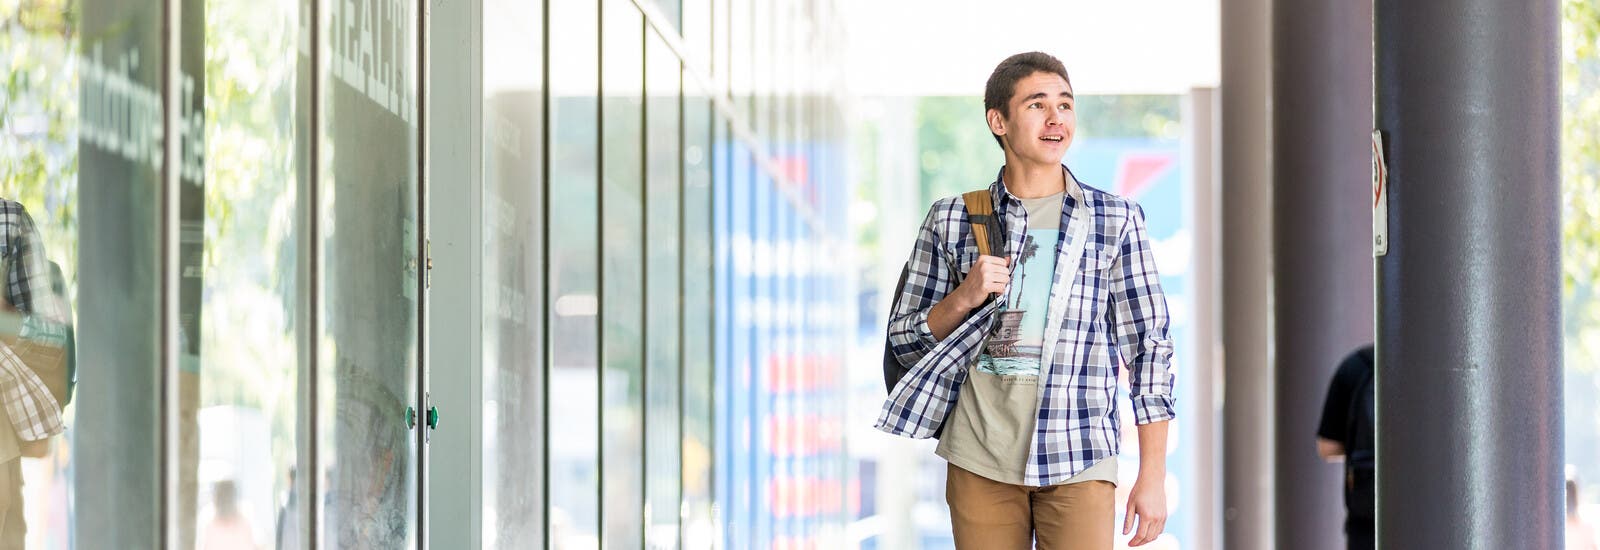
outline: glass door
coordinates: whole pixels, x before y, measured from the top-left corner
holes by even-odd
[[[317,331],[316,431],[322,506],[320,546],[330,548],[417,548],[422,518],[419,493],[422,452],[421,432],[434,417],[421,404],[421,335],[419,321],[425,287],[420,195],[422,102],[419,55],[421,38],[418,2],[324,1],[323,62],[318,79],[322,115],[318,131],[317,221],[320,303]]]

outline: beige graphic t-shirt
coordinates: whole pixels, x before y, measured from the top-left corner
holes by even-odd
[[[1021,199],[1028,216],[1027,233],[1013,269],[1007,309],[999,312],[988,342],[961,389],[954,409],[946,422],[937,453],[956,466],[995,481],[1020,485],[1023,481],[1037,415],[1044,334],[1061,230],[1061,219],[1065,192],[1071,192],[1075,200],[1082,200],[1082,191],[1069,177],[1068,191],[1034,199]],[[1075,476],[1064,483],[1100,480],[1116,483],[1116,459],[1111,456]]]

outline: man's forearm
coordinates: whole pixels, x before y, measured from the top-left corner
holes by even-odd
[[[929,329],[936,341],[942,341],[954,331],[971,311],[972,307],[966,306],[957,294],[952,293],[932,306],[929,311],[928,318]]]
[[[1159,482],[1164,483],[1166,472],[1166,461],[1169,419],[1137,426],[1140,452],[1139,478],[1148,478],[1153,482]]]

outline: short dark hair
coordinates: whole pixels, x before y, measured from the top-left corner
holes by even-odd
[[[1012,55],[1000,63],[994,70],[987,81],[984,98],[985,113],[991,109],[999,110],[1005,117],[1010,118],[1009,102],[1015,92],[1015,86],[1017,82],[1039,72],[1054,74],[1061,77],[1071,86],[1070,77],[1062,62],[1053,56],[1042,52],[1035,51]],[[1004,146],[1000,136],[995,134],[996,142]]]
[[[1578,493],[1579,489],[1577,481],[1569,476],[1565,481],[1566,511],[1567,516],[1574,517],[1578,515],[1579,496]]]

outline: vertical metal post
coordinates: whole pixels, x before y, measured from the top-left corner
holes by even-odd
[[[323,109],[322,57],[325,4],[323,0],[307,0],[300,7],[309,11],[308,25],[301,31],[307,33],[306,71],[302,75],[305,81],[296,88],[304,91],[307,108],[302,129],[295,138],[306,142],[298,146],[306,157],[302,162],[301,191],[302,203],[299,207],[299,236],[296,249],[300,267],[297,272],[298,284],[297,340],[300,366],[297,442],[299,465],[296,469],[295,489],[302,533],[298,534],[306,549],[319,548],[322,531],[322,490],[318,394],[321,291],[321,198],[321,152]]]
[[[180,451],[180,402],[178,356],[181,352],[179,341],[179,239],[183,133],[181,76],[182,62],[182,0],[164,0],[162,4],[161,43],[160,53],[163,133],[163,159],[158,197],[157,232],[160,252],[157,273],[158,289],[158,360],[155,371],[158,391],[159,489],[160,514],[159,544],[168,548],[180,545],[182,528],[179,501]]]
[[[429,486],[429,438],[433,425],[434,410],[429,395],[429,324],[428,275],[431,268],[429,233],[428,191],[430,186],[429,93],[430,89],[429,52],[431,0],[415,0],[417,40],[415,54],[416,100],[410,107],[416,109],[417,123],[415,131],[418,147],[416,175],[417,179],[415,211],[417,220],[415,249],[417,256],[414,260],[418,267],[415,280],[405,282],[416,287],[417,364],[415,401],[419,417],[428,419],[417,423],[415,432],[417,455],[415,487],[417,508],[415,538],[417,547],[424,550],[429,548],[429,515],[428,510]]]
[[[1558,1],[1436,0],[1380,1],[1375,3],[1375,56],[1376,126],[1385,136],[1388,167],[1389,253],[1378,260],[1378,542],[1384,548],[1561,548],[1563,535],[1562,339],[1560,327],[1559,130]]]

